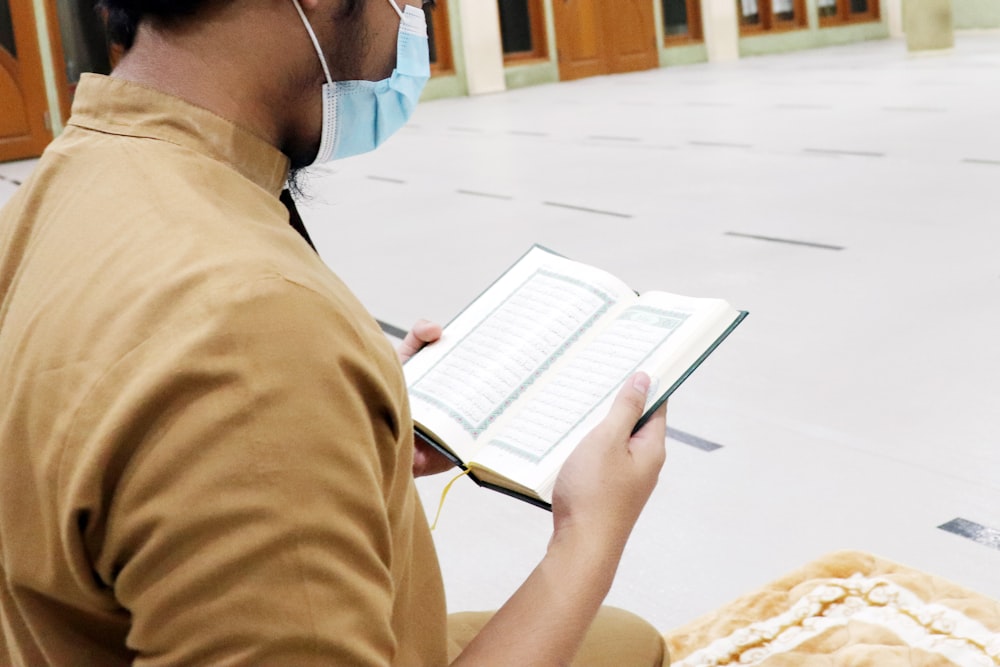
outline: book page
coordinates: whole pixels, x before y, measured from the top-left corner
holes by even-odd
[[[545,252],[533,257],[531,252],[447,328],[443,340],[419,354],[405,366],[414,418],[429,428],[467,461],[474,441],[488,428],[507,413],[519,398],[582,337],[586,336],[600,319],[609,316],[621,298],[634,299],[626,286],[597,270],[584,281],[577,264]]]
[[[694,313],[690,310],[634,305],[621,312],[606,328],[577,350],[529,398],[490,438],[476,458],[477,463],[536,488],[557,469],[582,436],[603,419],[618,389],[625,380],[638,370],[646,370],[656,380],[652,362],[657,353]],[[650,390],[651,402],[656,394],[656,386]]]

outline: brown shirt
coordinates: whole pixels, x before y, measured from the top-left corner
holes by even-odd
[[[79,87],[69,128],[49,147],[33,174],[0,215],[0,664],[420,665],[445,663],[445,610],[438,565],[411,474],[412,429],[401,368],[373,319],[288,224],[288,214],[277,198],[288,168],[284,155],[260,139],[209,112],[150,89],[89,74]]]

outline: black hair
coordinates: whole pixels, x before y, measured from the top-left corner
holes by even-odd
[[[127,50],[132,46],[139,24],[146,16],[169,20],[192,16],[200,9],[214,2],[227,2],[232,0],[96,0],[96,10],[105,22],[108,39],[110,43],[119,45]],[[341,15],[347,18],[354,15],[365,0],[344,0],[344,8]]]
[[[206,4],[206,0],[96,0],[96,10],[104,20],[109,41],[122,47],[127,50],[132,46],[139,23],[144,17],[151,16],[166,18],[174,18],[193,15],[201,5]]]

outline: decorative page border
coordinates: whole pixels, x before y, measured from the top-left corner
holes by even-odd
[[[499,405],[484,420],[477,424],[470,423],[463,415],[446,403],[419,389],[421,381],[434,370],[444,359],[439,360],[413,383],[410,394],[436,407],[450,417],[475,439],[476,439],[510,407],[516,399],[528,389],[536,380],[547,369],[599,319],[613,306],[617,303],[610,295],[596,287],[580,280],[548,269],[538,268],[529,276],[509,295],[479,321],[453,348],[458,348],[526,285],[538,275],[561,280],[583,289],[599,297],[604,303],[588,319],[543,362],[525,378],[523,382]]]
[[[624,374],[618,384],[641,367],[659,347],[663,345],[684,323],[693,313],[673,310],[663,310],[644,305],[637,305],[628,308],[619,315],[618,319],[624,319],[629,314],[639,312],[646,312],[661,319],[666,318],[680,321],[675,327],[666,330],[666,334],[651,348],[649,352]],[[617,389],[617,383],[585,413],[581,416],[579,420],[543,453],[537,455],[526,452],[521,448],[498,439],[492,439],[486,446],[495,447],[532,463],[537,463],[545,458],[563,442],[568,435],[572,432],[592,414],[596,407],[605,401]],[[651,391],[655,391],[655,386]]]

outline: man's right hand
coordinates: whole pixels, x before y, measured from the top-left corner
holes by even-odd
[[[644,373],[637,373],[627,381],[619,392],[607,417],[587,435],[565,463],[556,481],[553,500],[554,531],[553,544],[567,539],[591,547],[601,546],[622,549],[638,517],[654,488],[665,459],[666,406],[661,407],[639,431],[631,436],[631,431],[642,415],[650,383],[649,377]]]
[[[665,405],[634,435],[630,434],[642,413],[649,385],[649,377],[639,373],[625,382],[606,418],[587,435],[565,463],[557,479],[553,499],[554,532],[547,553],[529,577],[465,649],[455,664],[479,667],[528,664],[542,666],[570,664],[611,585],[627,538],[655,485],[665,458]]]

